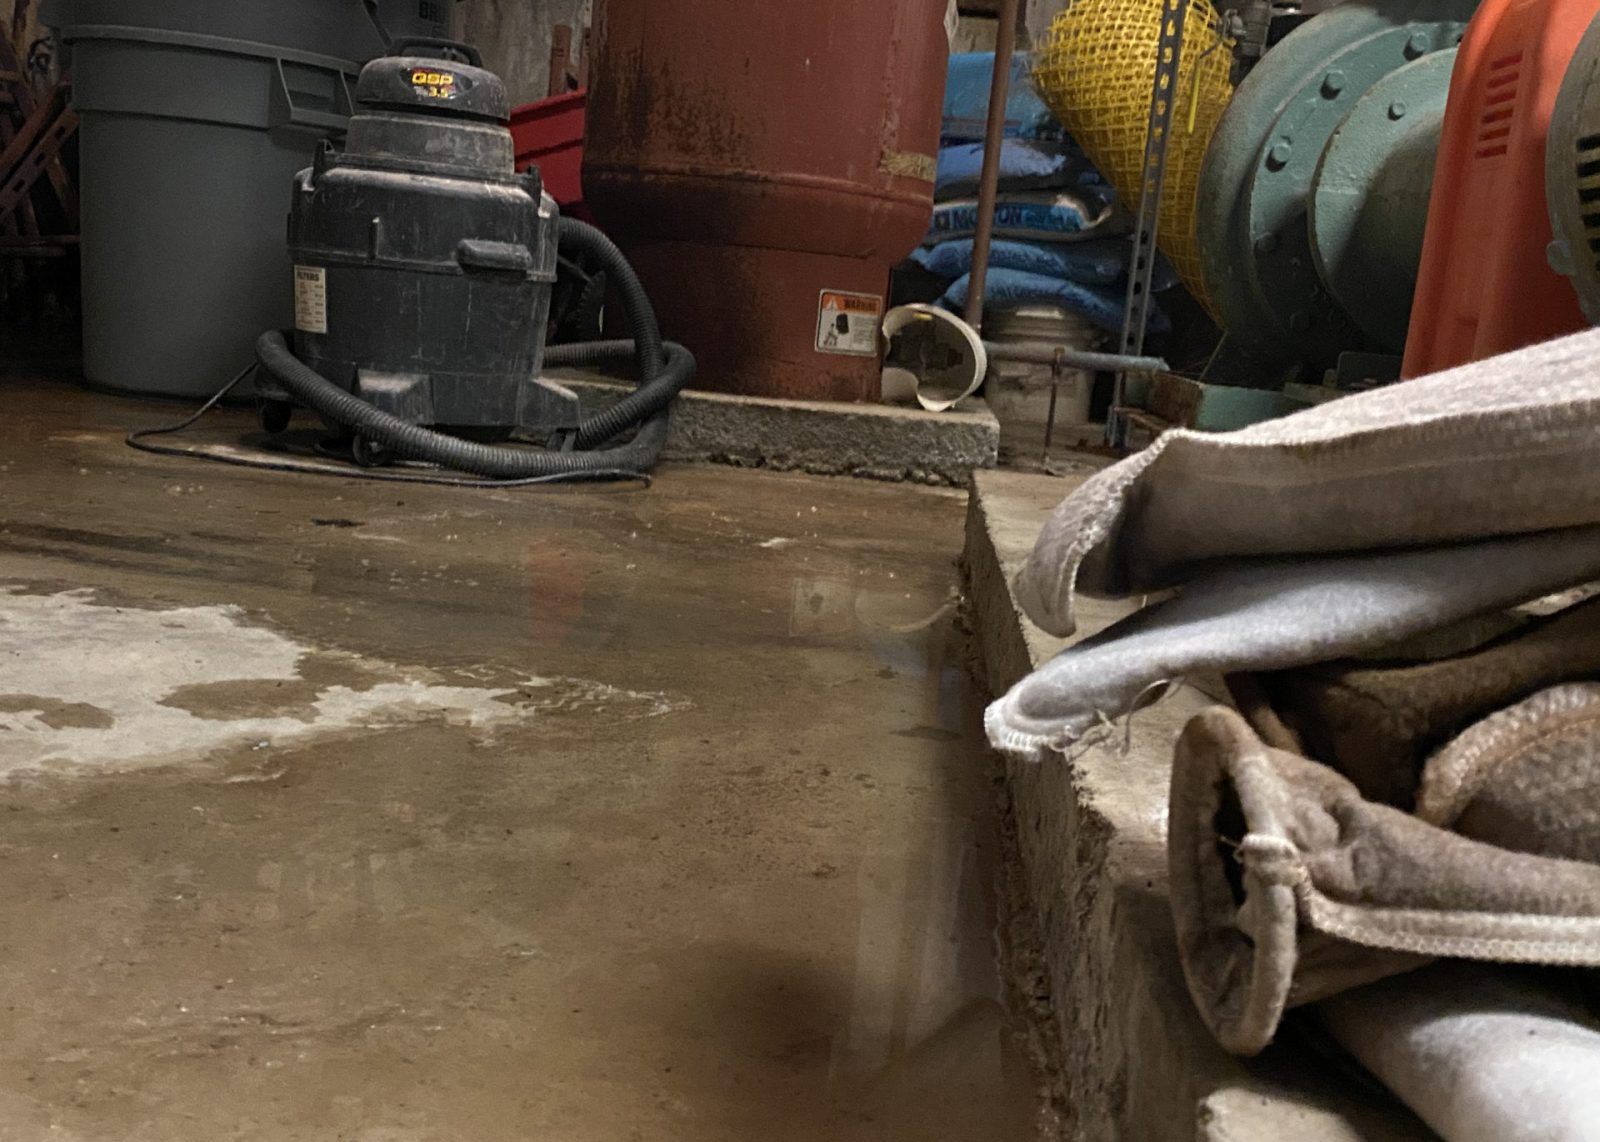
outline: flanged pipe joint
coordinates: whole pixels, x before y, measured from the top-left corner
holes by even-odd
[[[1197,228],[1207,286],[1218,316],[1233,345],[1265,359],[1331,365],[1345,351],[1402,352],[1423,248],[1431,189],[1456,51],[1479,0],[1351,0],[1310,19],[1275,46],[1240,85],[1208,151],[1199,192]]]

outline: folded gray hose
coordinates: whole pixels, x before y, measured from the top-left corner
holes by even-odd
[[[1323,1001],[1317,1013],[1333,1035],[1447,1142],[1594,1142],[1600,1131],[1600,1023],[1577,997],[1565,993],[1555,980],[1509,968],[1450,962]]]
[[[660,402],[632,442],[613,449],[566,452],[487,445],[452,437],[415,425],[385,412],[323,378],[293,355],[280,332],[263,333],[257,344],[258,362],[294,397],[326,417],[387,448],[401,458],[427,462],[496,479],[513,480],[547,476],[613,476],[620,471],[646,472],[656,464],[666,441],[669,403],[693,375],[694,359],[686,349],[673,343],[665,346],[666,368],[646,377],[641,389],[629,398],[636,406]],[[623,341],[553,347],[547,352],[546,363],[556,367],[597,363],[602,360],[636,355],[635,343]],[[634,422],[614,415],[615,408],[580,427],[579,439],[609,439]]]

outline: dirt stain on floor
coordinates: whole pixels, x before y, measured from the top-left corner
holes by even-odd
[[[1037,1087],[995,966],[995,830],[986,756],[950,604],[965,504],[952,493],[718,470],[666,469],[654,489],[465,493],[209,469],[123,451],[109,429],[162,420],[169,411],[39,388],[29,420],[0,424],[11,468],[0,520],[0,577],[35,609],[65,606],[83,658],[118,631],[164,631],[172,667],[157,685],[134,657],[91,687],[62,667],[53,686],[3,685],[0,756],[12,775],[0,787],[0,993],[9,1032],[0,1045],[0,1138],[184,1142],[226,1139],[477,1140],[972,1140],[1033,1137]],[[366,700],[388,686],[394,701],[299,735],[329,693]],[[147,694],[148,735],[121,740],[138,764],[100,748],[131,713],[126,690]],[[24,750],[46,738],[91,752]],[[309,519],[359,519],[361,529],[313,526]],[[778,550],[759,546],[774,534],[803,538]],[[474,724],[483,694],[498,713]]]

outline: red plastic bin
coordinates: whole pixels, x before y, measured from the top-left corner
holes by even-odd
[[[1545,180],[1547,140],[1557,94],[1582,36],[1600,8],[1600,0],[1485,0],[1470,23],[1454,68],[1403,372],[1407,379],[1430,374],[1588,328],[1570,280],[1557,275],[1547,262],[1547,249],[1552,239]]]
[[[570,213],[582,212],[583,194],[581,177],[586,121],[587,91],[581,90],[518,107],[512,113],[510,126],[516,153],[516,167],[520,171],[532,165],[539,166],[546,189],[563,209]]]

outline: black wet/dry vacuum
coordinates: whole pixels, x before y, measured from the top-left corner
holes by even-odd
[[[638,474],[654,467],[665,441],[669,407],[694,372],[694,358],[680,346],[663,342],[649,299],[621,252],[597,229],[561,215],[535,170],[515,172],[506,89],[473,48],[447,40],[403,40],[361,72],[345,151],[323,144],[312,166],[297,176],[289,222],[297,319],[292,348],[280,332],[268,332],[258,342],[257,390],[263,426],[274,435],[286,429],[296,405],[316,410],[365,466],[401,460],[426,462],[494,479],[577,478]],[[635,339],[545,347],[559,255],[601,267],[620,297]],[[632,358],[641,381],[636,391],[594,418],[582,419],[574,393],[539,376],[543,367],[591,365]]]

